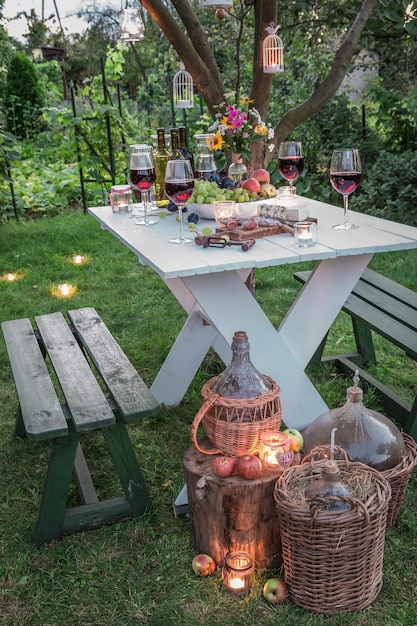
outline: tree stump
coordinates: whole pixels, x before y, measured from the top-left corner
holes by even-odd
[[[208,456],[198,452],[194,446],[190,446],[183,458],[183,463],[187,487],[189,508],[195,550],[199,553],[206,553],[212,556],[218,566],[222,566],[226,555],[230,552],[245,551],[253,556],[256,568],[261,568],[269,566],[278,567],[282,565],[280,534],[276,505],[273,493],[278,475],[276,471],[264,471],[259,479],[245,480],[236,473],[227,478],[218,477],[211,469],[215,456]],[[204,477],[206,481],[199,481]]]

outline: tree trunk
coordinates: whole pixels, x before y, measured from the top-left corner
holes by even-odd
[[[211,468],[215,457],[202,454],[191,446],[185,454],[183,459],[194,544],[197,553],[205,553],[211,555],[219,567],[223,565],[226,554],[230,552],[243,551],[253,556],[256,567],[261,568],[269,566],[276,567],[281,566],[281,552],[280,533],[274,495],[274,489],[277,478],[276,472],[264,472],[259,479],[246,480],[235,474],[227,478],[220,478],[213,473]],[[201,488],[197,483],[206,476],[206,488]]]

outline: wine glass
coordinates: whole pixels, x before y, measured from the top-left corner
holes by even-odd
[[[133,188],[140,192],[143,200],[143,204],[144,216],[137,220],[134,224],[148,226],[157,223],[158,220],[149,218],[148,213],[148,194],[150,189],[155,182],[155,168],[150,151],[149,150],[131,150],[129,165],[130,173],[130,178]]]
[[[294,181],[298,179],[304,168],[304,158],[302,144],[301,142],[291,141],[286,142],[282,142],[279,147],[278,156],[278,168],[282,177],[289,182],[291,194],[297,194],[294,185]]]
[[[359,151],[356,149],[338,149],[333,151],[331,160],[330,171],[330,180],[331,184],[336,191],[343,195],[344,209],[344,219],[342,223],[334,225],[333,228],[344,230],[358,228],[358,226],[349,222],[347,214],[348,208],[348,201],[349,195],[355,191],[359,185],[361,178],[362,169]]]
[[[182,229],[182,211],[183,207],[192,194],[194,189],[194,176],[190,161],[185,159],[175,159],[167,162],[165,174],[165,193],[169,199],[177,205],[179,217],[179,225],[180,229],[178,237],[169,240],[170,243],[176,243],[180,244],[192,242],[194,240],[183,236]]]

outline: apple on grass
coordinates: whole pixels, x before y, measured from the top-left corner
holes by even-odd
[[[292,448],[294,452],[299,452],[302,448],[304,443],[303,436],[300,431],[297,430],[293,428],[288,428],[283,431],[284,435],[285,433],[291,439],[292,443]]]
[[[277,578],[272,578],[267,580],[263,588],[263,596],[269,603],[274,604],[279,604],[283,602],[288,595],[288,588],[287,584],[283,579]]]
[[[192,569],[196,575],[204,577],[212,574],[216,569],[216,564],[214,560],[210,555],[204,554],[200,554],[195,556],[192,562]]]
[[[225,455],[223,456],[219,456],[214,459],[213,466],[213,470],[217,476],[222,477],[228,477],[232,475],[234,471],[236,466],[236,462],[234,458],[230,456]]]

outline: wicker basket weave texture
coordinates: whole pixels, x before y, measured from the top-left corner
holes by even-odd
[[[376,486],[372,495],[364,502],[351,498],[351,510],[334,513],[319,509],[309,509],[293,501],[288,494],[291,481],[314,474],[320,475],[325,460],[314,462],[314,469],[307,463],[286,470],[278,480],[274,492],[279,518],[285,576],[291,599],[298,605],[314,612],[326,615],[360,610],[370,605],[376,598],[381,588],[387,511],[391,491],[389,483],[379,472],[360,463],[337,462],[341,471],[362,472],[365,476],[371,474]]]
[[[390,483],[392,492],[387,517],[387,528],[391,528],[395,525],[397,518],[404,500],[406,492],[412,472],[417,464],[417,444],[411,436],[403,432],[402,434],[404,439],[405,449],[402,461],[393,468],[380,472]]]
[[[201,392],[204,399],[202,406],[194,418],[191,428],[191,439],[194,445],[200,452],[208,454],[225,454],[233,456],[242,456],[246,454],[255,454],[259,452],[261,442],[260,438],[263,433],[269,431],[280,431],[282,416],[282,410],[279,396],[280,388],[270,377],[266,377],[270,382],[272,386],[269,392],[253,398],[243,399],[229,399],[214,393],[211,388],[217,378],[213,376],[202,388]],[[214,449],[209,451],[200,447],[197,440],[197,430],[201,423]]]

